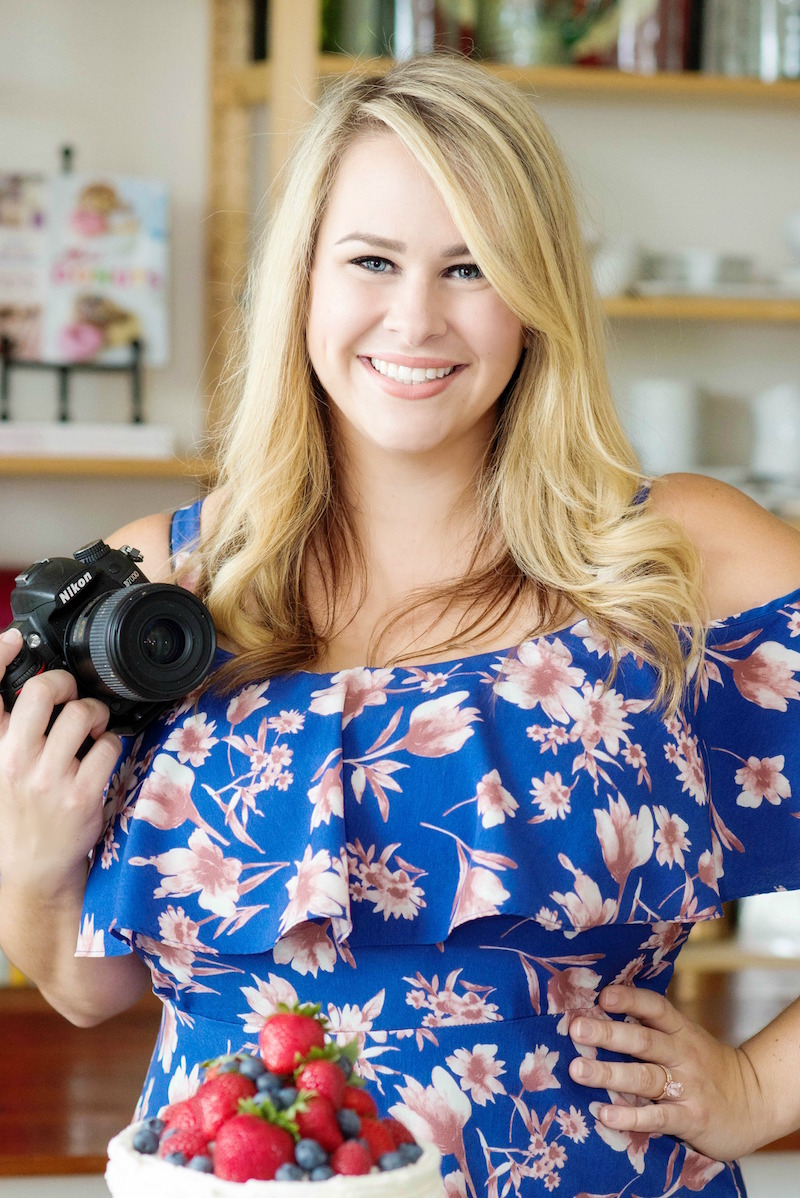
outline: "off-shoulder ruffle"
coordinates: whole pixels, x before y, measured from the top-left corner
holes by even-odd
[[[518,916],[572,935],[612,923],[690,922],[719,916],[723,900],[800,882],[800,597],[800,591],[714,625],[699,691],[689,687],[684,711],[667,722],[653,707],[653,670],[626,654],[611,689],[602,688],[610,663],[607,646],[593,637],[585,621],[505,653],[487,653],[429,666],[292,674],[224,696],[211,692],[185,703],[128,747],[110,787],[119,812],[97,852],[88,887],[81,952],[118,951],[135,935],[179,947],[186,943],[236,955],[265,953],[315,920],[343,954],[347,947],[441,943],[459,926],[491,915]],[[121,945],[101,947],[104,931],[116,936]],[[190,540],[193,518],[185,518],[180,536]]]

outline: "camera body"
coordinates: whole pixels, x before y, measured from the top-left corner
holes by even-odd
[[[12,624],[21,631],[25,644],[0,681],[0,696],[9,711],[26,680],[48,669],[65,669],[76,678],[79,697],[99,697],[110,709],[109,730],[132,735],[202,682],[212,669],[216,651],[216,634],[211,616],[200,600],[177,584],[149,582],[140,569],[141,552],[128,546],[116,551],[100,539],[77,550],[72,557],[40,559],[17,577],[11,596]]]

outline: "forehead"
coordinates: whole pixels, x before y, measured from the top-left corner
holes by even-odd
[[[397,136],[390,132],[370,132],[358,136],[344,152],[329,194],[320,229],[320,235],[357,231],[371,231],[389,235],[392,228],[398,236],[402,228],[420,232],[427,226],[439,235],[446,232],[451,241],[455,226],[444,199],[430,176]]]

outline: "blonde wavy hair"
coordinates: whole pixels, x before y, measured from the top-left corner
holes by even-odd
[[[658,701],[673,711],[685,686],[688,666],[702,653],[703,623],[697,555],[679,529],[641,498],[643,480],[615,410],[605,369],[603,320],[591,282],[570,182],[561,155],[529,98],[466,59],[437,54],[400,63],[380,78],[354,74],[328,87],[288,166],[248,294],[241,362],[230,372],[229,386],[237,397],[235,411],[221,438],[219,515],[188,563],[220,631],[235,643],[239,652],[214,678],[229,687],[297,668],[313,669],[323,656],[341,598],[364,586],[365,564],[336,475],[331,430],[305,345],[310,273],[320,221],[342,156],[355,137],[390,130],[429,173],[483,274],[526,329],[526,349],[499,405],[496,433],[484,462],[478,489],[483,532],[466,575],[410,598],[375,634],[368,664],[379,662],[382,635],[413,610],[465,610],[455,638],[430,645],[430,656],[459,651],[499,625],[524,597],[539,615],[529,634],[552,630],[576,610],[611,648],[612,678],[621,654],[630,650],[658,670]],[[315,627],[308,605],[304,579],[311,559],[326,582],[329,623]]]

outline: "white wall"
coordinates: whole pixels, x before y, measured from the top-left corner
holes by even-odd
[[[204,399],[200,387],[203,362],[204,226],[206,211],[208,144],[209,3],[197,0],[0,0],[0,170],[55,172],[60,167],[59,148],[66,143],[75,148],[75,169],[157,177],[165,182],[171,195],[172,355],[168,367],[146,371],[145,406],[148,421],[176,428],[180,449],[190,449],[204,426]],[[175,506],[194,495],[194,484],[183,481],[1,478],[0,483],[0,563],[25,564],[46,553],[68,553],[90,538],[108,533],[139,514]],[[75,418],[126,419],[129,411],[127,381],[112,375],[105,380],[83,375],[72,382]],[[12,411],[19,418],[46,418],[55,412],[55,381],[48,375],[21,371],[13,376]]]
[[[173,360],[166,369],[149,371],[146,392],[148,419],[173,425],[187,447],[202,428],[203,290],[204,222],[208,156],[208,65],[209,3],[203,0],[0,0],[0,169],[54,170],[62,143],[75,145],[78,169],[103,169],[162,177],[173,195]],[[672,101],[561,97],[537,101],[562,144],[589,213],[611,239],[633,238],[653,249],[673,250],[692,245],[753,254],[767,271],[788,265],[780,228],[789,212],[800,211],[800,109]],[[735,426],[747,399],[773,382],[800,380],[800,339],[797,326],[617,323],[610,353],[611,373],[623,408],[632,380],[652,373],[692,379],[723,397],[711,431],[722,443],[704,449],[705,459],[735,457],[743,432]],[[169,507],[192,494],[193,484],[182,482],[0,479],[0,561],[27,562],[45,552],[65,552],[143,512]],[[87,409],[124,410],[125,393],[91,379],[77,400]],[[53,405],[52,381],[20,376],[14,391],[32,408]],[[268,125],[254,113],[255,177],[263,177]]]

